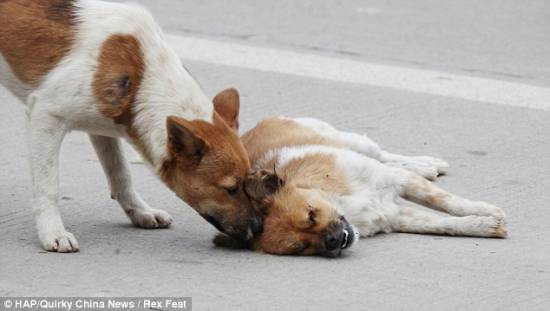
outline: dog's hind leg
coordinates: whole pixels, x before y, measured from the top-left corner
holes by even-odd
[[[473,216],[473,215],[461,217],[450,216],[436,213],[432,211],[426,211],[420,210],[410,207],[402,207],[400,211],[391,222],[392,230],[396,232],[410,233],[431,234],[466,236],[490,237],[505,238],[507,234],[505,225],[503,220],[490,216]]]
[[[399,186],[399,192],[400,196],[408,200],[432,209],[448,213],[452,215],[459,216],[475,215],[480,216],[492,216],[501,219],[505,219],[505,214],[503,210],[486,202],[469,200],[450,193],[443,190],[418,175],[405,170],[393,168],[396,181]]]
[[[48,107],[44,102],[40,105],[36,104],[33,109],[29,110],[27,116],[28,139],[33,190],[32,206],[40,241],[44,250],[58,252],[76,252],[79,248],[77,240],[72,233],[66,231],[62,221],[58,206],[59,184],[59,153],[62,141],[68,129],[62,120],[51,115],[44,107]]]
[[[314,118],[295,118],[294,121],[313,130],[318,134],[334,142],[339,146],[345,147],[393,167],[400,167],[414,172],[428,179],[433,180],[439,175],[444,174],[448,172],[449,165],[446,161],[432,157],[426,156],[406,156],[395,154],[385,151],[375,142],[365,135],[361,135],[356,133],[343,131],[337,129],[328,123]]]
[[[111,197],[117,201],[135,226],[146,228],[159,228],[168,227],[172,221],[171,215],[161,210],[153,209],[147,205],[147,204],[133,188],[130,173],[119,138],[114,138],[94,135],[90,135],[90,138],[109,182],[111,193]]]

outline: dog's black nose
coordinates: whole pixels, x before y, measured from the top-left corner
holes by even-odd
[[[329,233],[326,234],[325,239],[325,246],[326,250],[330,251],[340,248],[340,238],[329,232]]]
[[[251,221],[250,226],[250,228],[253,234],[255,235],[262,232],[263,228],[263,222],[261,218],[254,217]]]

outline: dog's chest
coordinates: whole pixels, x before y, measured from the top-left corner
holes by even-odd
[[[348,220],[353,225],[357,228],[362,236],[371,236],[377,233],[391,231],[391,226],[390,222],[398,212],[395,204],[396,196],[395,188],[391,186],[391,182],[388,178],[385,166],[377,161],[352,151],[347,150],[338,154],[338,164],[345,173],[347,180],[352,190],[349,195],[341,195],[336,198],[336,204],[339,210]]]
[[[378,233],[390,231],[390,221],[392,217],[397,211],[394,210],[394,195],[390,192],[380,191],[365,184],[365,187],[359,191],[355,191],[350,195],[340,196],[335,199],[337,208],[341,214],[343,214],[350,223],[355,226],[362,236],[371,236]]]

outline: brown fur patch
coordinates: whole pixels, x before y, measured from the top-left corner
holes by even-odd
[[[261,210],[265,210],[264,231],[253,242],[253,248],[259,251],[277,254],[307,255],[318,254],[323,251],[325,234],[339,221],[339,216],[328,198],[330,194],[346,195],[351,193],[351,188],[344,173],[337,167],[334,156],[323,154],[312,154],[304,157],[291,160],[283,166],[276,168],[278,174],[284,182],[284,186],[273,195],[263,200],[256,202]],[[341,145],[324,137],[292,120],[277,118],[271,118],[261,122],[253,129],[243,135],[242,140],[249,154],[250,160],[254,164],[271,150],[285,147],[316,144],[334,146]],[[271,163],[266,163],[262,169],[272,169],[277,159],[275,157]],[[314,223],[310,219],[310,213],[314,214]]]
[[[251,163],[255,163],[266,153],[271,150],[283,147],[287,147],[305,145],[323,145],[341,147],[341,144],[326,138],[318,134],[314,131],[290,119],[274,118],[269,118],[260,122],[252,129],[242,135],[242,141],[246,148],[250,158]]]
[[[130,108],[135,98],[143,77],[144,67],[143,53],[139,42],[133,35],[112,35],[103,43],[98,61],[98,68],[94,75],[92,86],[94,95],[98,101],[98,105],[100,112],[106,116],[114,119],[118,123],[124,123],[123,115],[130,112]]]
[[[169,157],[163,164],[160,174],[161,178],[177,195],[183,199],[205,218],[214,218],[229,232],[228,228],[235,228],[228,234],[234,234],[241,230],[240,234],[246,233],[247,225],[257,214],[245,193],[243,183],[246,178],[250,173],[250,166],[246,152],[239,139],[236,132],[227,125],[216,112],[213,113],[214,124],[200,120],[188,121],[180,119],[179,122],[197,137],[205,141],[208,151],[198,159],[192,155],[188,156],[177,152],[168,145]],[[227,189],[237,186],[237,193],[229,194]],[[232,180],[235,184],[229,184]]]
[[[325,196],[316,189],[301,189],[291,184],[287,184],[266,202],[269,206],[266,210],[267,215],[264,221],[264,231],[253,242],[253,248],[259,251],[276,254],[299,255],[310,255],[322,253],[324,246],[323,241],[326,233],[338,219],[338,215]],[[310,217],[310,211],[315,215],[313,223]]]
[[[300,188],[311,189],[318,189],[328,193],[335,193],[341,195],[351,194],[351,189],[344,172],[339,169],[336,164],[335,157],[331,155],[323,154],[313,154],[289,161],[283,168],[276,168],[280,171],[283,181],[290,182]]]
[[[239,116],[240,104],[239,94],[237,90],[233,88],[229,88],[218,93],[213,99],[214,107],[216,111],[232,129],[238,130],[239,126],[238,117]]]
[[[406,183],[403,189],[403,198],[422,205],[444,212],[448,212],[448,202],[452,195],[436,187],[422,177],[419,176],[408,183]]]
[[[70,50],[74,41],[74,7],[72,1],[62,0],[5,0],[0,2],[0,51],[10,66],[15,76],[23,82],[32,86],[38,85],[41,78],[56,66],[59,62]]]
[[[112,118],[114,122],[124,126],[127,134],[130,138],[133,144],[150,164],[152,162],[151,157],[141,138],[138,134],[133,125],[134,116],[131,109],[142,81],[145,68],[143,52],[139,41],[133,35],[111,35],[102,45],[100,54],[98,58],[98,66],[93,78],[92,89],[97,102],[98,110],[107,117]]]

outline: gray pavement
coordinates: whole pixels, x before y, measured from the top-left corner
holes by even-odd
[[[503,208],[507,212],[510,237],[506,240],[389,234],[363,240],[342,258],[284,257],[215,248],[211,242],[215,230],[165,188],[143,164],[131,164],[136,187],[152,207],[165,209],[175,218],[172,228],[163,230],[144,230],[132,227],[116,203],[111,200],[102,170],[84,133],[73,133],[64,142],[61,160],[61,208],[65,224],[79,240],[82,251],[76,254],[54,254],[40,250],[29,205],[31,187],[26,155],[23,106],[2,89],[0,95],[0,296],[192,296],[195,310],[550,310],[550,162],[549,158],[550,112],[489,104],[390,89],[303,78],[194,62],[185,62],[209,96],[230,85],[241,90],[243,130],[252,126],[261,118],[274,115],[319,117],[344,129],[367,133],[388,150],[402,154],[439,156],[451,162],[451,173],[436,182],[442,187],[473,199],[485,200]],[[465,2],[437,1],[368,1],[332,1],[321,4],[314,1],[248,2],[140,1],[151,7],[160,23],[171,32],[200,35],[212,39],[301,51],[317,46],[328,46],[328,51],[314,49],[316,53],[465,74],[465,68],[473,75],[538,85],[550,82],[549,44],[548,39],[550,5],[546,2],[517,3],[509,1]],[[357,55],[344,55],[336,50],[354,51]],[[361,5],[364,15],[354,16]]]

